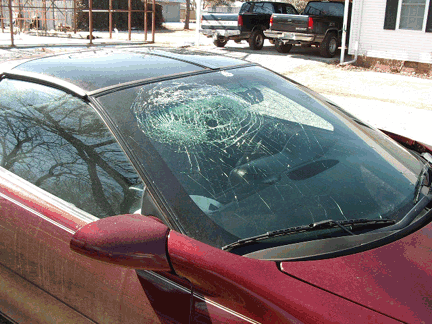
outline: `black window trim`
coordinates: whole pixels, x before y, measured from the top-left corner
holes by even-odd
[[[244,64],[233,65],[212,69],[200,70],[189,72],[184,72],[168,75],[161,76],[138,80],[128,82],[99,89],[92,91],[88,92],[88,96],[97,98],[111,93],[130,88],[144,85],[159,82],[171,80],[204,74],[211,73],[240,68],[244,68],[254,66],[261,66],[256,63],[246,63]]]
[[[24,71],[11,71],[0,73],[0,81],[6,78],[11,79],[24,81],[41,84],[47,86],[52,87],[78,97],[81,99],[86,99],[87,95],[86,91],[79,87],[67,81],[54,77],[47,75],[32,72]]]

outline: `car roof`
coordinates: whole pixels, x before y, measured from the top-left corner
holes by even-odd
[[[57,79],[63,83],[68,83],[87,92],[95,91],[106,88],[114,88],[122,84],[143,80],[149,80],[191,73],[198,73],[208,71],[213,71],[251,64],[242,60],[203,52],[187,51],[183,49],[164,49],[136,47],[130,48],[113,48],[95,49],[44,57],[19,62],[14,66],[6,65],[9,74],[18,74],[22,76],[31,75],[33,80],[39,78],[44,79],[48,78],[52,82]],[[0,65],[1,74],[3,65]]]

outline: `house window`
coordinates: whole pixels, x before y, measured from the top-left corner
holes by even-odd
[[[405,30],[413,30],[427,32],[432,32],[432,9],[431,0],[386,0],[386,7],[384,25],[384,29],[394,30],[398,29]]]
[[[426,19],[425,15],[426,11],[426,0],[402,0],[401,3],[399,13],[399,29],[416,30],[423,30],[424,22]]]

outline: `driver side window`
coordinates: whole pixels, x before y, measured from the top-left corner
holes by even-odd
[[[37,84],[14,80],[3,80],[0,84],[0,150],[0,166],[58,197],[93,215],[101,218],[121,214],[139,212],[141,207],[142,181],[121,148],[92,107],[81,100],[60,90]]]

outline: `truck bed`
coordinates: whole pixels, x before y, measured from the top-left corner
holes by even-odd
[[[238,14],[213,14],[212,13],[208,14],[202,15],[202,20],[201,27],[203,30],[208,29],[217,30],[221,29],[232,30],[238,29]]]

